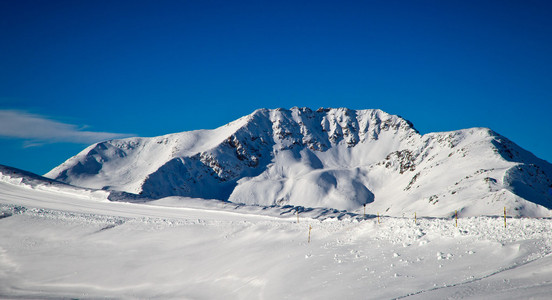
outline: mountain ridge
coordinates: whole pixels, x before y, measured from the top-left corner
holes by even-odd
[[[467,215],[475,206],[478,212],[493,209],[506,203],[524,214],[542,214],[551,206],[552,166],[488,128],[473,128],[447,132],[420,135],[411,122],[378,109],[354,110],[344,108],[314,110],[295,107],[291,109],[259,109],[250,114],[216,129],[185,132],[149,138],[130,138],[93,144],[44,176],[79,186],[99,189],[120,190],[153,198],[180,196],[217,199],[240,203],[266,205],[296,205],[354,210],[366,204],[369,211],[379,210],[399,214],[414,210],[446,215],[456,206]]]

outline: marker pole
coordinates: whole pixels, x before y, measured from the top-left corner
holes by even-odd
[[[506,207],[504,207],[504,226],[506,229]]]
[[[458,227],[458,225],[457,222],[458,224],[457,219],[458,221],[457,214],[457,210],[455,210],[455,217],[456,227]]]

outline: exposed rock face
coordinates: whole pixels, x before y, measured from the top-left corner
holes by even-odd
[[[251,204],[319,206],[350,210],[356,209],[368,202],[367,211],[397,214],[416,210],[422,214],[425,210],[442,215],[458,209],[466,214],[497,209],[506,204],[515,206],[521,214],[542,214],[544,207],[552,208],[552,166],[489,129],[477,128],[441,133],[432,133],[421,136],[406,119],[377,110],[323,109],[293,108],[272,110],[260,109],[249,115],[217,129],[186,132],[150,138],[133,138],[103,142],[91,146],[48,173],[47,177],[84,187],[117,190],[158,198],[172,195],[219,199]]]

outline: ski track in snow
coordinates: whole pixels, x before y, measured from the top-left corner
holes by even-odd
[[[520,264],[514,264],[493,272],[487,275],[475,278],[474,279],[446,285],[445,286],[437,287],[425,290],[421,290],[413,293],[395,298],[393,299],[400,299],[407,298],[425,293],[439,290],[448,288],[459,287],[463,285],[467,285],[496,275],[528,264],[533,263],[551,254],[548,252],[542,257],[536,258],[525,262]]]

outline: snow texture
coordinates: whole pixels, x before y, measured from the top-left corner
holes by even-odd
[[[77,188],[12,168],[1,167],[0,175],[0,299],[219,299],[410,299],[548,299],[552,290],[552,229],[552,218],[519,218],[514,207],[507,211],[506,227],[500,210],[494,216],[460,217],[457,224],[453,218],[376,215],[341,211],[335,209],[288,206],[253,206],[222,201],[187,198],[174,196],[141,203],[111,202],[107,191]]]

